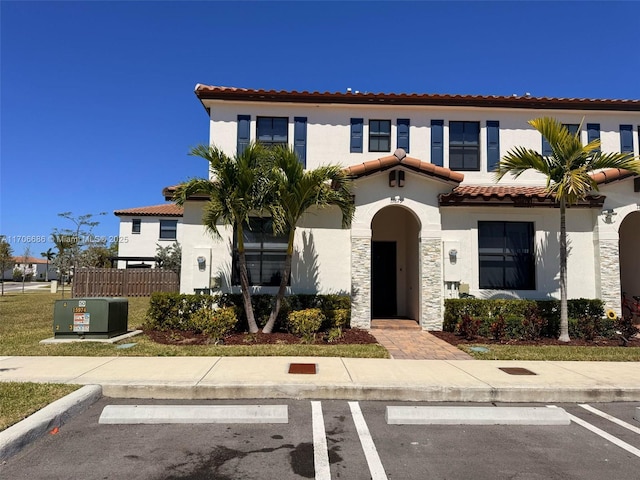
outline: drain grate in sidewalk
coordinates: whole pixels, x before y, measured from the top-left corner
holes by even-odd
[[[519,367],[499,367],[500,370],[508,374],[513,375],[537,375],[537,374],[525,368]]]

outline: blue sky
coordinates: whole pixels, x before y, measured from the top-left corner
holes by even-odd
[[[640,2],[124,2],[20,2],[0,1],[0,234],[8,235],[17,256],[28,246],[21,237],[48,237],[53,229],[73,226],[56,214],[67,211],[77,214],[108,212],[94,233],[105,236],[118,235],[118,220],[113,210],[162,203],[161,188],[195,176],[206,176],[205,161],[186,155],[191,146],[209,141],[207,115],[193,93],[195,83],[263,89],[337,91],[402,92],[505,95],[530,93],[537,96],[640,99]],[[52,245],[37,240],[30,248],[37,255]]]

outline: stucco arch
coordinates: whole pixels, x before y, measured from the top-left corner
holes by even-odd
[[[638,248],[640,245],[640,210],[629,210],[622,219],[618,227],[619,243],[620,286],[622,291],[626,291],[630,295],[640,295],[640,275],[637,274],[640,270],[640,255],[638,255]]]

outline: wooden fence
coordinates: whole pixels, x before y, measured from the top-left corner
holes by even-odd
[[[76,269],[73,280],[72,291],[73,297],[140,297],[149,296],[155,292],[179,292],[179,277],[175,272],[156,269],[123,269],[101,268]]]

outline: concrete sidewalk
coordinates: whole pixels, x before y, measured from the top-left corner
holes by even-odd
[[[0,381],[28,381],[102,385],[104,396],[128,398],[203,399],[280,398],[346,399],[355,400],[481,402],[582,402],[640,401],[640,362],[475,361],[461,360],[404,360],[316,357],[42,357],[0,357]],[[288,374],[290,363],[309,363],[317,365],[317,374]],[[516,375],[505,372],[501,368],[526,369],[534,374]]]

